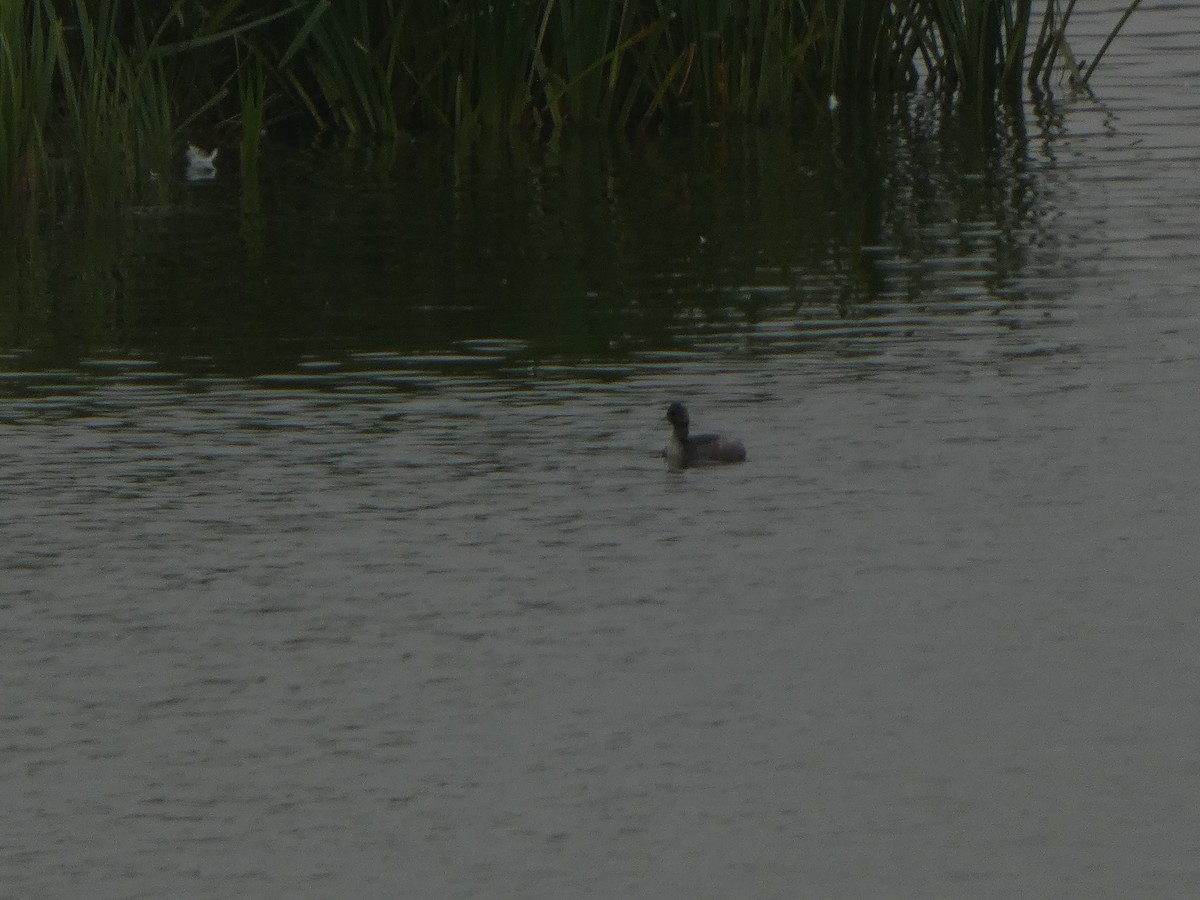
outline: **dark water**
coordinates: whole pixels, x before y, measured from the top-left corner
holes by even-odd
[[[1197,740],[1197,380],[1200,370],[1195,243],[1200,127],[1194,10],[1140,9],[1095,80],[1100,103],[1077,97],[1027,111],[1026,140],[981,141],[924,109],[858,145],[849,134],[723,136],[622,148],[577,141],[560,148],[460,155],[433,142],[384,150],[277,151],[255,192],[224,168],[214,183],[165,185],[167,200],[111,225],[62,224],[7,271],[0,306],[0,798],[0,895],[19,897],[1187,897],[1200,890]],[[697,424],[737,431],[751,451],[748,465],[679,476],[664,472],[662,411],[669,399],[686,399]],[[1075,52],[1090,56],[1112,16],[1093,13]]]

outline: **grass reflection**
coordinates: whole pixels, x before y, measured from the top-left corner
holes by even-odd
[[[751,130],[711,132],[701,138],[624,143],[567,137],[548,147],[518,143],[416,142],[369,148],[339,147],[280,157],[254,183],[252,204],[232,181],[198,185],[177,202],[116,217],[102,228],[65,225],[9,254],[0,289],[0,347],[17,352],[6,367],[78,368],[82,360],[106,356],[155,360],[163,371],[240,376],[295,371],[303,360],[325,360],[354,369],[364,359],[433,353],[443,358],[474,342],[503,341],[512,351],[456,360],[456,368],[524,372],[546,360],[625,360],[641,353],[709,346],[742,351],[819,348],[838,322],[902,332],[920,330],[922,317],[1019,304],[1030,298],[1028,285],[1062,277],[1052,220],[1020,129],[1001,119],[986,135],[932,103],[902,106],[880,120],[836,120],[811,133]]]

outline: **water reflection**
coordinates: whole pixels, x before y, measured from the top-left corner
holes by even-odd
[[[928,329],[968,333],[1033,323],[1064,287],[1053,205],[1040,193],[1019,122],[985,132],[931,104],[916,103],[868,123],[843,113],[805,133],[743,131],[627,145],[571,138],[548,147],[473,147],[469,153],[435,140],[372,148],[269,149],[260,180],[243,185],[232,167],[214,182],[175,186],[174,201],[111,220],[68,221],[9,260],[0,305],[0,340],[9,385],[45,370],[142,372],[149,365],[183,376],[285,376],[316,382],[327,372],[376,372],[380,357],[399,357],[385,377],[402,380],[410,370],[509,370],[547,362],[636,361],[642,353],[701,348],[772,354],[832,346],[856,354],[878,353],[887,343],[919,340]],[[500,354],[479,342],[501,342]]]

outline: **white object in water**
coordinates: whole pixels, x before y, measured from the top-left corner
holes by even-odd
[[[187,165],[186,176],[190,181],[209,180],[215,178],[216,174],[215,160],[220,148],[215,148],[210,152],[206,153],[193,144],[189,144],[186,151],[186,157]]]

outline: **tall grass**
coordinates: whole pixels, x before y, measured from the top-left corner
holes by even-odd
[[[1070,73],[1072,64],[1062,51],[1069,9],[1060,12],[1060,0],[1040,0],[1038,5],[1059,28],[1030,29],[1035,0],[547,0],[492,0],[486,3],[454,3],[444,0],[291,0],[301,17],[275,24],[285,31],[304,19],[308,43],[287,65],[287,84],[316,126],[358,133],[391,134],[403,129],[443,126],[461,130],[527,128],[539,132],[570,127],[628,130],[714,122],[788,120],[824,106],[830,96],[868,99],[878,93],[926,87],[946,99],[983,108],[996,101],[1016,102],[1025,79],[1046,81],[1057,62]],[[1038,64],[1027,74],[1026,59]]]
[[[136,180],[137,164],[143,156],[140,140],[153,134],[153,126],[160,118],[165,97],[155,94],[155,88],[166,87],[160,79],[155,79],[135,55],[137,50],[117,33],[117,3],[90,4],[82,0],[74,2],[74,25],[59,32],[65,37],[60,43],[59,85],[64,110],[58,123],[59,133],[54,135],[63,144],[70,144],[78,163],[84,189],[91,202],[118,196],[122,188]],[[142,128],[135,127],[135,117],[142,117]],[[137,33],[133,39],[138,42],[145,36]]]
[[[135,187],[177,155],[192,130],[239,135],[244,167],[254,168],[264,125],[301,132],[328,130],[351,135],[392,136],[409,130],[443,128],[466,134],[513,131],[542,136],[579,127],[631,132],[737,122],[785,121],[817,115],[833,99],[862,105],[887,92],[925,89],[952,103],[979,107],[1018,102],[1024,82],[1050,89],[1052,72],[1065,71],[1077,85],[1085,85],[1107,44],[1084,73],[1075,62],[1065,35],[1075,0],[1038,0],[1039,29],[1032,0],[443,0],[30,0],[0,3],[0,193],[6,209],[30,202],[47,176],[49,157],[70,160],[70,189],[91,204]]]
[[[265,123],[267,79],[265,66],[260,59],[255,58],[238,67],[238,90],[241,126],[240,159],[242,169],[246,172],[252,172],[256,169],[261,147],[261,139]]]
[[[20,3],[0,4],[0,204],[4,210],[17,211],[29,208],[45,168],[45,135],[50,123],[54,84],[60,39],[56,24],[37,14],[27,16]]]

